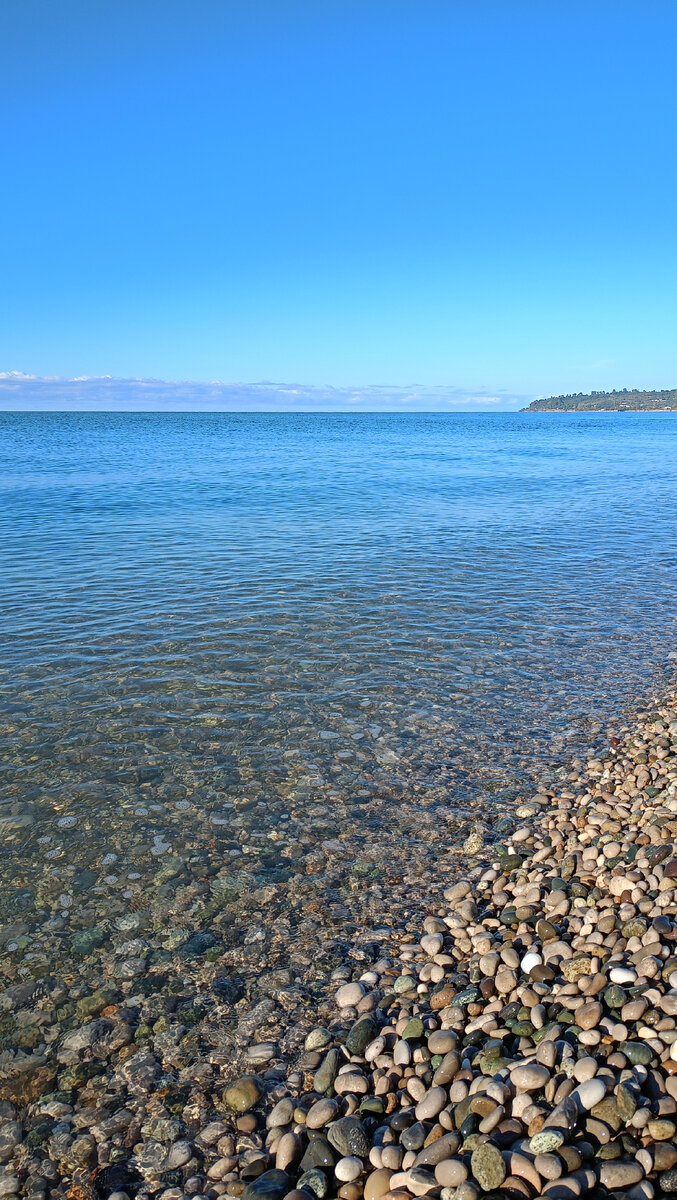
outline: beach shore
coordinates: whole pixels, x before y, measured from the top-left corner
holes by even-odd
[[[270,1036],[272,1004],[262,1000],[247,1014],[250,1041],[238,1059],[213,1033],[227,1004],[228,979],[216,1007],[213,990],[188,1006],[178,979],[160,995],[118,997],[105,989],[80,1001],[65,1035],[58,1024],[50,1045],[0,1055],[0,1191],[39,1199],[47,1193],[79,1200],[145,1196],[244,1196],[244,1200],[310,1200],[338,1194],[342,1200],[401,1200],[426,1195],[443,1200],[474,1200],[483,1195],[564,1200],[581,1195],[659,1196],[677,1191],[677,741],[677,694],[672,691],[610,740],[609,751],[574,769],[559,785],[544,784],[491,836],[471,832],[463,848],[464,877],[444,887],[421,921],[401,907],[396,918],[360,937],[301,1014],[293,980],[281,981],[274,1003],[294,1016],[276,1041]],[[0,1005],[30,1031],[57,1004],[48,980],[3,992]]]

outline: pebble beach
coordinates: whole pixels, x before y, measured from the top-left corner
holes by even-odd
[[[428,1195],[437,1200],[479,1200],[480,1196],[565,1199],[586,1195],[646,1198],[677,1193],[677,720],[677,693],[671,692],[608,738],[608,747],[557,781],[539,785],[492,827],[471,829],[459,850],[455,879],[423,881],[419,897],[384,899],[382,918],[344,947],[343,960],[304,988],[302,972],[278,968],[267,981],[267,994],[252,1005],[222,957],[204,957],[216,939],[203,929],[199,968],[157,971],[142,933],[124,944],[124,970],[106,945],[83,946],[87,975],[25,976],[0,994],[4,1049],[0,1055],[0,1195],[98,1200],[242,1197],[246,1200],[401,1200]]]

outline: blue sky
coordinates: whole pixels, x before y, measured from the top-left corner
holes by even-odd
[[[536,395],[601,388],[677,386],[676,106],[674,79],[677,9],[672,0],[615,1],[425,0],[275,0],[116,0],[115,4],[59,0],[5,0],[2,13],[0,249],[0,370],[70,378],[84,375],[335,387],[340,407],[353,388],[390,387],[396,408],[404,396],[442,396],[514,407]]]

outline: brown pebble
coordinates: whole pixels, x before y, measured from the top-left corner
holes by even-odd
[[[523,1196],[526,1200],[530,1200],[533,1195],[533,1190],[525,1180],[518,1176],[508,1176],[504,1181],[501,1189],[501,1193],[506,1193],[510,1196],[518,1197]]]
[[[238,1117],[235,1123],[239,1132],[246,1133],[251,1133],[256,1130],[258,1123],[256,1116],[252,1114],[248,1114]]]
[[[371,1172],[367,1177],[364,1183],[364,1200],[380,1200],[389,1191],[392,1172],[384,1168],[380,1168]]]
[[[362,1195],[362,1188],[360,1184],[356,1182],[346,1182],[340,1187],[337,1194],[340,1200],[359,1200]]]
[[[598,1002],[592,1001],[577,1008],[576,1013],[576,1023],[582,1030],[589,1030],[595,1028],[599,1023],[603,1014],[602,1005]]]
[[[551,1181],[559,1179],[563,1172],[562,1162],[556,1154],[548,1153],[543,1153],[535,1156],[533,1164],[539,1176],[546,1180]]]
[[[458,1159],[447,1159],[437,1164],[435,1168],[435,1178],[440,1187],[456,1188],[468,1178],[468,1170],[465,1164]]]

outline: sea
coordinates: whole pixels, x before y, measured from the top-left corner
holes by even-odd
[[[5,982],[95,960],[107,938],[167,926],[169,952],[226,906],[219,936],[245,962],[282,961],[292,945],[303,965],[303,940],[330,948],[366,924],[387,922],[394,894],[416,903],[418,878],[432,891],[457,870],[463,842],[473,828],[487,832],[538,786],[562,787],[577,761],[603,753],[610,735],[674,678],[677,665],[677,414],[61,413],[0,413],[0,743],[2,754],[0,941]]]

